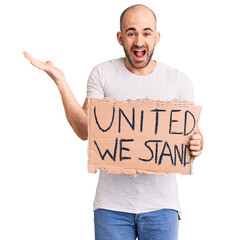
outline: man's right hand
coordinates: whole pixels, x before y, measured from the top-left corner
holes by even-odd
[[[79,104],[77,100],[73,94],[66,80],[62,71],[54,66],[54,64],[50,61],[42,62],[34,58],[26,52],[24,50],[24,56],[29,60],[31,64],[39,69],[43,70],[53,79],[57,86],[60,92],[62,99],[67,119],[74,131],[80,139],[85,140],[87,140],[88,136],[88,113],[87,115],[88,103],[87,98],[86,98],[82,108],[80,104]]]
[[[25,57],[25,58],[29,59],[31,64],[39,69],[43,70],[53,79],[56,84],[60,81],[63,80],[65,80],[65,77],[63,73],[60,69],[55,67],[53,63],[50,61],[42,62],[34,58],[29,54],[25,51],[23,52]]]

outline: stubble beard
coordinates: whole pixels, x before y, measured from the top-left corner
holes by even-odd
[[[133,68],[138,69],[142,69],[146,67],[150,62],[152,58],[154,51],[155,47],[154,46],[151,52],[149,56],[148,54],[148,51],[146,50],[147,57],[147,61],[141,66],[139,66],[135,65],[130,57],[129,53],[125,48],[123,44],[123,48],[126,56],[129,62],[132,66]],[[135,49],[135,47],[132,47],[132,48],[131,51],[133,55],[133,51],[132,49]]]

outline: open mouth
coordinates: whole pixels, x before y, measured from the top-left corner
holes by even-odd
[[[145,55],[146,51],[144,50],[138,50],[140,51],[136,50],[138,51],[133,51],[133,54],[137,57],[141,58]]]

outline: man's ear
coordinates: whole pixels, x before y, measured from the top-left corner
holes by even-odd
[[[122,33],[121,32],[117,32],[117,39],[120,45],[123,46],[122,37]]]
[[[155,46],[159,43],[160,39],[160,32],[156,32],[155,36],[156,40],[155,42]]]

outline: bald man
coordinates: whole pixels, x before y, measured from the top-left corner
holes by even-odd
[[[55,67],[51,61],[43,62],[37,60],[24,51],[25,56],[34,66],[45,71],[55,82],[60,92],[68,121],[77,135],[83,140],[87,140],[88,135],[87,128],[88,124],[87,107],[87,97],[103,99],[103,97],[111,97],[117,100],[122,100],[144,98],[148,97],[154,100],[172,100],[176,98],[180,100],[185,100],[194,101],[193,87],[188,77],[183,73],[163,63],[152,59],[153,52],[160,39],[160,33],[156,31],[156,17],[153,11],[147,7],[139,4],[127,8],[122,14],[120,20],[120,32],[116,33],[119,44],[124,47],[125,57],[111,60],[97,65],[93,68],[87,82],[87,96],[82,107],[78,103],[65,79],[63,72],[59,69]],[[181,213],[179,203],[176,176],[175,174],[166,174],[162,176],[141,174],[136,177],[122,174],[118,175],[110,174],[100,169],[95,199],[93,204],[94,210],[95,240],[134,240],[138,237],[139,240],[176,240],[178,235],[178,222]],[[200,130],[194,135],[190,141],[191,156],[200,156],[203,144],[203,139]]]

